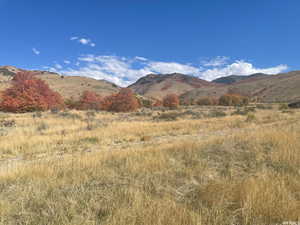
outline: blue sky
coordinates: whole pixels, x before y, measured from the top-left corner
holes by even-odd
[[[0,65],[12,65],[23,68],[51,70],[70,75],[79,75],[108,80],[124,86],[149,73],[162,73],[181,72],[209,80],[222,76],[233,74],[245,75],[257,72],[278,73],[283,71],[299,69],[300,49],[300,0],[279,1],[275,0],[187,0],[183,1],[169,0],[111,0],[107,1],[95,0],[60,0],[43,1],[37,0],[0,0]]]

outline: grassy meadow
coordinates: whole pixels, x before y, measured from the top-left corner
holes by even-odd
[[[281,224],[286,221],[300,221],[300,110],[290,110],[271,105],[257,107],[253,106],[238,109],[231,107],[188,107],[170,111],[162,109],[156,110],[145,109],[132,113],[87,112],[73,111],[16,114],[0,113],[0,224],[7,225],[155,225],[252,225]]]

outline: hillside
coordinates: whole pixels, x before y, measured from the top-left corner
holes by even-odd
[[[269,77],[269,75],[261,73],[257,73],[252,75],[247,76],[241,75],[232,75],[218,78],[212,81],[212,82],[222,84],[231,84],[243,81],[247,82],[248,81],[252,80],[261,79]]]
[[[182,95],[182,98],[187,99],[196,99],[201,97],[212,96],[219,96],[226,93],[231,90],[231,91],[260,99],[260,101],[265,102],[292,102],[300,99],[300,71],[294,71],[292,72],[284,73],[276,75],[270,75],[262,77],[258,79],[250,76],[247,78],[231,84],[210,88],[212,87],[204,87],[200,89],[196,89],[188,92]]]
[[[213,87],[217,86],[216,84],[200,79],[196,77],[185,75],[177,73],[171,74],[159,74],[161,75],[150,74],[146,76],[141,78],[133,84],[128,87],[132,89],[137,93],[149,97],[160,99],[164,97],[165,95],[173,93],[179,95],[195,89]]]
[[[33,71],[38,74],[36,76],[41,79],[47,82],[52,89],[60,93],[64,98],[68,98],[72,97],[77,98],[81,95],[81,93],[87,90],[93,91],[103,96],[106,96],[117,92],[120,88],[116,85],[106,81],[102,80],[98,80],[90,78],[85,77],[73,76],[62,76],[56,73],[45,71]],[[12,77],[18,72],[22,70],[11,66],[4,66],[0,68],[0,91],[10,86],[10,82]]]

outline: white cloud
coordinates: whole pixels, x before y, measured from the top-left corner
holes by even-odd
[[[79,39],[78,37],[71,37],[70,39],[71,41]]]
[[[196,76],[203,79],[210,81],[223,76],[233,75],[249,75],[255,73],[277,74],[289,68],[285,65],[280,65],[268,68],[256,68],[250,63],[243,61],[236,61],[230,64],[226,64],[222,66],[216,62],[212,68],[206,69],[200,66],[195,66],[191,64],[186,64],[174,62],[168,62],[154,61],[141,57],[136,57],[130,58],[107,55],[95,55],[89,54],[87,55],[83,55],[77,58],[74,65],[69,64],[70,68],[63,69],[61,65],[57,63],[49,68],[56,70],[53,72],[58,72],[67,75],[84,76],[99,79],[103,79],[114,83],[121,86],[127,86],[141,77],[151,73],[161,74],[172,73],[179,73]]]
[[[72,62],[68,60],[64,60],[65,65],[66,64],[70,64]]]
[[[203,62],[201,63],[203,66],[210,67],[215,67],[222,66],[226,64],[227,64],[227,63],[229,59],[229,57],[223,56],[216,56],[218,57],[208,60],[201,61]]]
[[[32,48],[33,53],[36,55],[40,55],[40,51],[35,48]]]
[[[87,55],[79,57],[77,63],[81,62],[84,65],[77,69],[72,69],[62,70],[59,72],[66,75],[85,76],[97,79],[103,79],[114,83],[121,86],[127,86],[133,82],[137,79],[152,72],[146,68],[136,69],[132,67],[132,63],[131,59],[123,58],[125,57],[109,56],[103,56]]]
[[[61,65],[57,63],[53,66],[57,69],[62,69],[63,68],[62,65]]]
[[[171,73],[180,73],[184,74],[197,76],[201,75],[201,72],[202,68],[193,66],[188,64],[182,64],[174,62],[151,62],[147,65],[150,70],[156,73],[166,74]]]
[[[48,66],[44,66],[43,69],[44,69],[51,72],[59,73],[59,71],[54,67]]]
[[[224,67],[220,68],[215,68],[206,70],[202,72],[201,77],[202,78],[210,81],[220,77],[232,75],[248,75],[256,73],[275,74],[277,74],[288,69],[288,65],[279,65],[274,67],[266,68],[257,68],[252,65],[253,64],[240,60],[242,61],[237,61]]]
[[[137,56],[133,59],[140,61],[148,61],[148,59],[144,57]]]
[[[82,38],[78,40],[80,41],[79,42],[84,45],[86,45],[91,41],[88,39]]]
[[[74,36],[75,37],[71,37],[70,40],[72,41],[76,41],[81,44],[83,45],[87,45],[93,47],[97,46],[96,45],[95,43],[91,41],[91,39],[86,38],[82,38]]]

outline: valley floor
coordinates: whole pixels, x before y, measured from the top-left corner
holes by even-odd
[[[218,224],[279,224],[285,221],[300,221],[300,110],[279,110],[275,105],[272,109],[261,109],[250,107],[239,110],[227,107],[189,107],[172,111],[156,110],[145,110],[135,113],[114,114],[105,112],[80,112],[76,111],[16,114],[0,114],[0,224],[10,225],[17,224],[60,224],[65,225],[94,224],[120,225],[141,224],[150,225],[180,224],[184,225],[201,224],[205,225]]]

